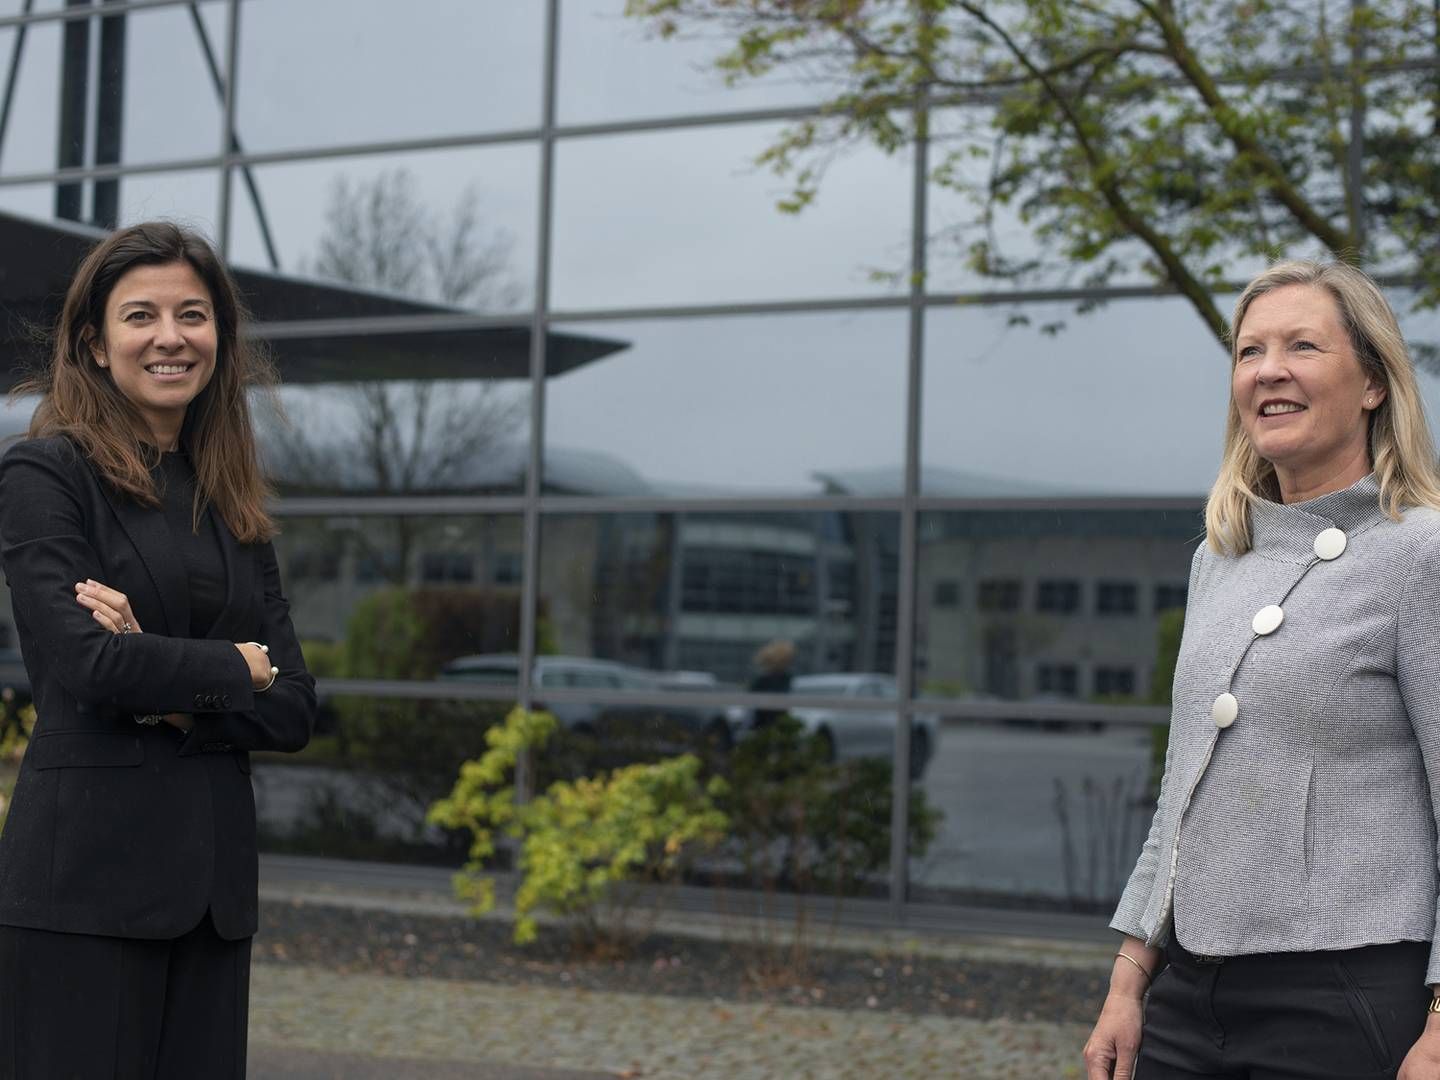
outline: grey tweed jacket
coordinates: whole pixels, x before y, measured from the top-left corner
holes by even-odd
[[[1154,945],[1163,945],[1172,929],[1191,952],[1214,955],[1340,949],[1405,940],[1437,940],[1437,809],[1440,805],[1440,511],[1410,508],[1399,523],[1380,510],[1378,485],[1372,474],[1350,488],[1299,504],[1257,503],[1252,513],[1253,550],[1240,557],[1218,557],[1203,544],[1193,560],[1184,632],[1175,676],[1170,744],[1154,823],[1110,925]],[[1440,984],[1440,958],[1433,947],[1426,982]]]

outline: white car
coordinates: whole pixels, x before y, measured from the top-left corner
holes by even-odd
[[[798,676],[791,681],[791,695],[860,699],[871,706],[852,711],[826,708],[795,707],[788,711],[806,730],[828,744],[833,761],[868,757],[892,759],[897,717],[898,689],[894,678],[885,674],[838,673]],[[933,715],[913,714],[910,736],[910,775],[912,780],[919,778],[933,755],[938,735],[938,723]]]

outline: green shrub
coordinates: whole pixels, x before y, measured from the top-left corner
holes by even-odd
[[[591,777],[557,781],[527,803],[516,804],[513,772],[521,754],[543,747],[557,726],[553,715],[516,709],[487,732],[488,751],[478,759],[464,763],[450,796],[433,804],[428,819],[435,824],[471,832],[470,860],[456,879],[456,892],[480,913],[494,909],[494,882],[484,871],[495,853],[497,833],[519,840],[521,883],[515,899],[515,940],[523,944],[536,938],[535,911],[548,910],[568,920],[580,941],[592,947],[623,935],[631,897],[625,885],[674,879],[694,851],[716,845],[729,825],[714,801],[723,795],[724,785],[717,777],[702,784],[700,761],[691,755],[627,766]]]
[[[754,886],[767,889],[777,886],[799,892],[821,890],[839,895],[852,892],[868,878],[889,865],[892,786],[892,763],[882,757],[830,762],[830,748],[823,739],[806,733],[804,726],[787,714],[738,744],[732,755],[720,804],[731,821],[730,843]],[[918,787],[910,791],[908,851],[922,856],[934,838],[941,815]]]

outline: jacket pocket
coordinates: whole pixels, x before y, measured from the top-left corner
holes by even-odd
[[[1356,1024],[1361,1030],[1379,1066],[1386,1069],[1392,1066],[1388,1042],[1368,997],[1340,957],[1334,957],[1334,967]]]
[[[134,767],[143,763],[144,753],[139,736],[116,732],[69,731],[43,733],[33,739],[26,751],[25,758],[33,768],[41,770],[72,767]]]

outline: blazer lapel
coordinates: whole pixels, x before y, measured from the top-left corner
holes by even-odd
[[[212,507],[207,509],[220,543],[226,574],[226,598],[222,609],[211,627],[207,628],[205,637],[235,640],[234,626],[240,615],[250,607],[255,561],[253,548],[240,545],[222,518]]]
[[[155,509],[144,507],[115,491],[101,479],[99,485],[122,527],[139,554],[154,587],[166,634],[170,636],[185,636],[188,629],[188,581],[162,513]],[[147,628],[151,621],[150,613],[157,609],[138,597],[129,596],[137,617],[142,618],[142,628]],[[104,582],[113,587],[115,583]]]

